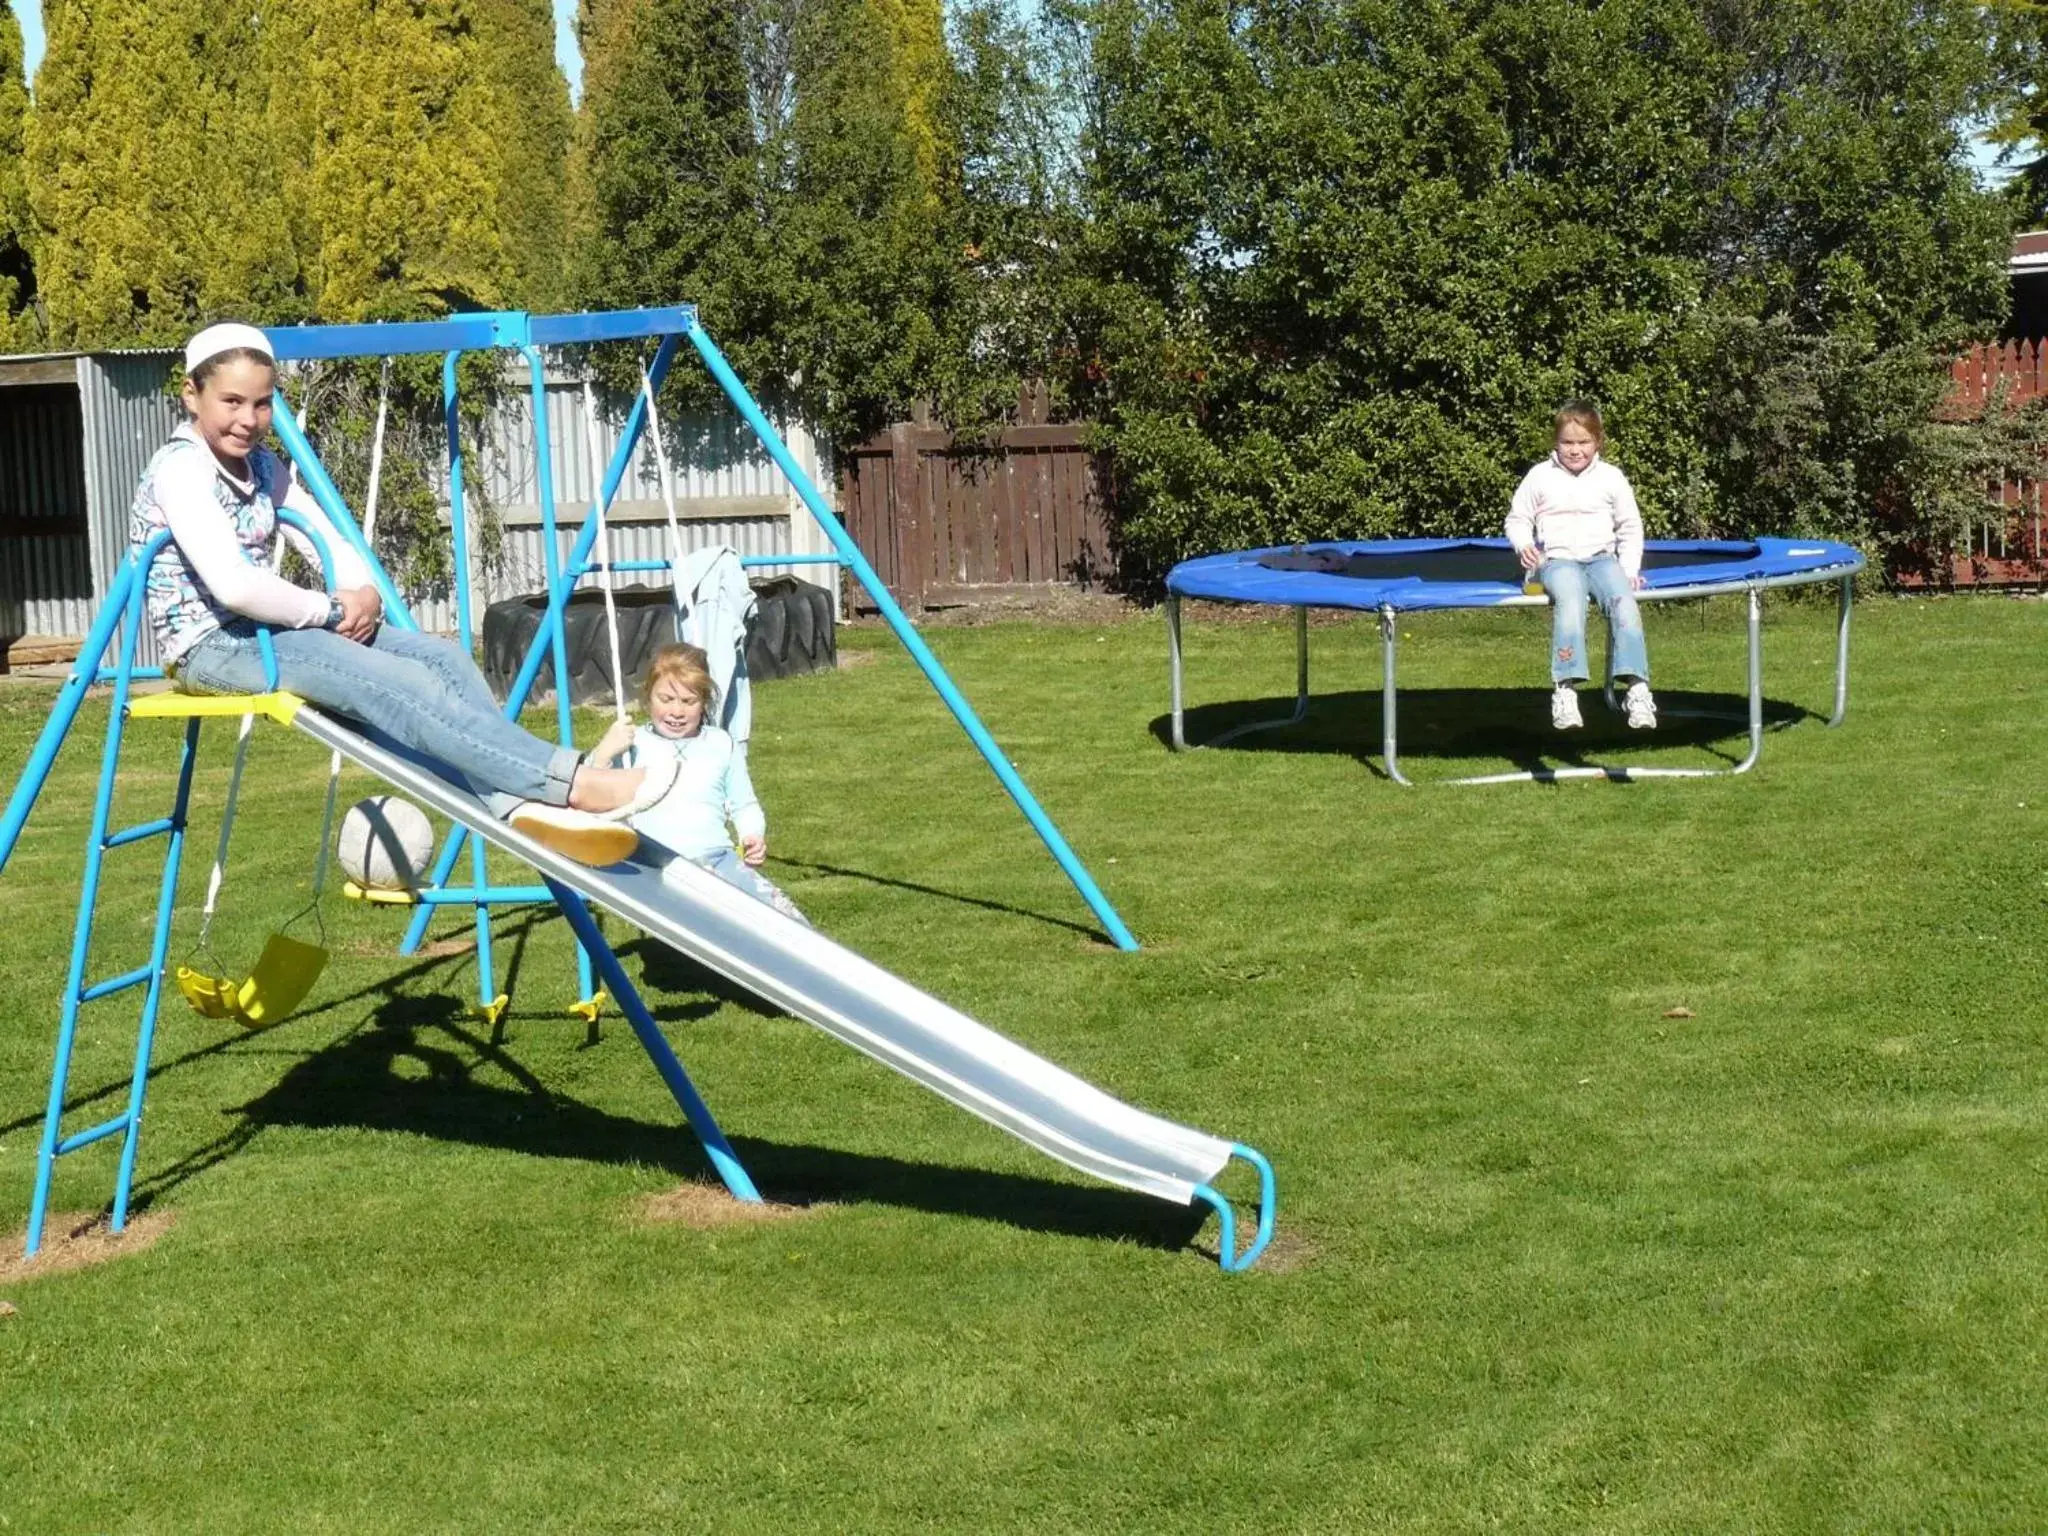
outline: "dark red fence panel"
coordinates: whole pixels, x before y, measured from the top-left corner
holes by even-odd
[[[961,441],[948,429],[906,421],[840,453],[841,518],[897,601],[913,607],[939,606],[1059,585],[1095,586],[1109,571],[1107,475],[1085,442],[1086,426],[1029,420],[1043,408],[1027,396],[1024,421],[985,439]]]

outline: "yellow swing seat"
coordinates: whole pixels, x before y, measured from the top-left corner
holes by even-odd
[[[175,983],[191,1007],[202,1017],[218,1020],[235,1016],[235,998],[242,984],[230,977],[210,975],[181,964],[174,973]]]
[[[252,1029],[281,1022],[301,1005],[319,978],[329,957],[326,948],[280,932],[271,934],[249,976],[232,994],[231,1014]]]

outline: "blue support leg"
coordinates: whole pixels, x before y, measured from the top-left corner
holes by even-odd
[[[861,582],[896,635],[1118,947],[1127,951],[1138,949],[1138,943],[1005,756],[930,649],[909,622],[862,553],[708,335],[695,324],[687,335],[726,395],[766,447],[837,550],[842,564]]]
[[[1277,1193],[1275,1177],[1269,1161],[1255,1149],[1241,1143],[1233,1145],[1233,1155],[1251,1164],[1258,1171],[1260,1182],[1259,1218],[1252,1241],[1242,1253],[1236,1252],[1236,1224],[1234,1210],[1229,1200],[1208,1184],[1195,1185],[1195,1194],[1217,1212],[1219,1221],[1218,1254],[1221,1269],[1232,1274],[1249,1269],[1269,1244],[1273,1233],[1277,1207]]]
[[[761,1196],[682,1066],[598,928],[591,909],[578,892],[550,878],[546,882],[586,951],[595,957],[605,983],[688,1120],[730,1193],[742,1202],[761,1203]]]
[[[102,660],[127,607],[130,590],[139,579],[137,562],[132,556],[122,561],[98,615],[54,704],[0,820],[0,872],[5,867],[90,686],[96,679]]]

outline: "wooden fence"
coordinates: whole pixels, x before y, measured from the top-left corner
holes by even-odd
[[[1085,425],[1047,423],[1044,396],[1027,394],[1017,423],[985,441],[959,442],[951,431],[919,421],[900,423],[840,454],[841,517],[895,599],[911,608],[935,607],[1039,591],[1058,585],[1096,586],[1110,571],[1105,475],[1096,455],[1084,445]]]
[[[1947,579],[1957,586],[2028,586],[2048,583],[2048,547],[2043,538],[2043,483],[2033,479],[1994,481],[1985,486],[1986,500],[2004,511],[1988,514],[1972,535],[1968,549],[1950,554]],[[1946,410],[1957,417],[1977,414],[2002,393],[2007,404],[2016,404],[2048,394],[2048,340],[2023,340],[1980,345],[1956,360],[1950,369],[1954,386]],[[1898,573],[1902,585],[1929,584],[1936,573]]]

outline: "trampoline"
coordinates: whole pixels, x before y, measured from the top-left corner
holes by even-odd
[[[1548,606],[1548,596],[1524,592],[1522,571],[1507,539],[1397,540],[1322,543],[1233,552],[1184,561],[1168,573],[1166,611],[1171,672],[1171,737],[1174,750],[1190,750],[1184,731],[1180,600],[1187,598],[1293,607],[1296,611],[1297,697],[1290,716],[1240,724],[1197,746],[1216,746],[1253,732],[1295,725],[1306,717],[1309,697],[1307,609],[1351,609],[1378,613],[1383,643],[1383,756],[1389,778],[1410,786],[1398,759],[1396,664],[1397,614],[1451,609]],[[1600,777],[1622,781],[1649,777],[1700,778],[1746,773],[1762,751],[1761,602],[1767,589],[1830,582],[1840,584],[1834,708],[1827,725],[1838,725],[1846,714],[1849,625],[1853,579],[1866,562],[1853,547],[1831,541],[1760,538],[1754,541],[1651,541],[1646,545],[1640,603],[1741,593],[1747,597],[1749,751],[1741,761],[1729,767],[1565,766],[1443,780],[1458,785]],[[1702,711],[1666,710],[1671,717],[1745,718]],[[1617,707],[1609,677],[1602,688],[1609,708]]]

